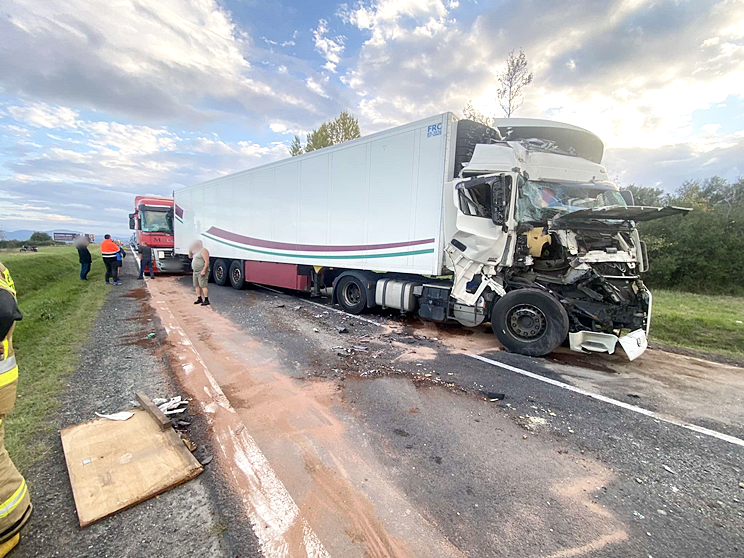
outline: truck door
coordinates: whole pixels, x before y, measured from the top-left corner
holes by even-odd
[[[506,252],[507,260],[511,260],[512,246],[510,230],[513,226],[512,211],[512,191],[513,177],[510,173],[473,178],[456,183],[454,190],[454,203],[457,210],[456,224],[457,230],[450,243],[460,250],[469,260],[494,265],[501,264]],[[507,266],[512,261],[506,261]]]

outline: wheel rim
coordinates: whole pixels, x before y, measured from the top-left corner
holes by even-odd
[[[511,309],[507,315],[506,324],[511,334],[522,340],[529,341],[533,341],[542,336],[547,328],[547,320],[545,315],[541,309],[535,306],[527,304],[520,304]]]
[[[219,282],[223,279],[225,272],[223,267],[221,266],[217,266],[214,272],[215,276],[216,277]]]
[[[232,274],[232,278],[235,283],[239,283],[241,279],[241,271],[239,268],[235,268],[237,269],[234,269]]]
[[[361,289],[355,281],[347,283],[342,292],[343,299],[346,305],[351,307],[355,306],[360,303],[362,294]]]

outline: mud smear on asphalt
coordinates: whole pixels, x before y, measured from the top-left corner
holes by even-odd
[[[192,305],[188,291],[174,283],[157,286],[160,293],[154,304],[167,304],[239,417],[239,423],[235,422],[235,413],[227,415],[215,404],[207,404],[214,430],[223,433],[217,436],[222,447],[230,444],[219,437],[247,434],[254,439],[297,504],[302,521],[309,520],[314,531],[324,540],[331,540],[336,546],[328,548],[332,555],[381,557],[423,555],[412,551],[380,519],[373,502],[366,493],[355,488],[360,477],[384,479],[384,475],[377,473],[373,464],[359,458],[357,449],[346,436],[347,428],[337,417],[332,407],[340,402],[337,383],[324,380],[299,380],[293,377],[278,349],[237,328],[226,318],[210,309]],[[428,547],[434,545],[445,546],[419,515],[403,522],[424,522],[407,531],[427,532],[412,545],[430,556],[438,556],[439,552],[427,553]],[[398,506],[406,507],[405,497],[396,488],[380,480],[377,488]],[[208,392],[209,386],[195,384],[184,365],[183,387],[197,398],[205,399],[201,391]],[[304,535],[303,523],[297,518],[286,532],[287,539],[302,542]],[[170,344],[174,363],[189,356],[182,340]],[[230,422],[229,428],[219,425],[219,421]],[[227,460],[226,468],[236,467]],[[347,535],[339,538],[339,530]]]

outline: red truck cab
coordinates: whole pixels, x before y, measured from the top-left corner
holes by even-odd
[[[129,215],[129,221],[130,229],[134,230],[135,249],[143,242],[152,248],[153,254],[154,273],[168,272],[181,272],[189,269],[189,261],[187,257],[174,255],[173,211],[174,205],[173,199],[156,196],[135,196],[135,212]]]

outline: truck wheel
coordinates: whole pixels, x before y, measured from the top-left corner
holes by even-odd
[[[496,302],[492,311],[492,328],[497,338],[509,351],[528,356],[543,356],[552,352],[566,339],[569,329],[569,319],[566,311],[557,299],[545,292],[535,289],[517,289],[508,293]]]
[[[238,290],[243,289],[245,284],[244,265],[243,261],[239,260],[236,260],[231,263],[229,270],[229,276],[230,282],[233,288]]]
[[[336,285],[336,298],[340,306],[347,312],[353,314],[359,314],[367,307],[366,292],[362,283],[358,278],[350,275],[341,278]]]
[[[215,283],[220,286],[224,286],[228,282],[229,278],[229,267],[226,261],[222,259],[217,259],[214,264],[213,271],[212,271]]]

